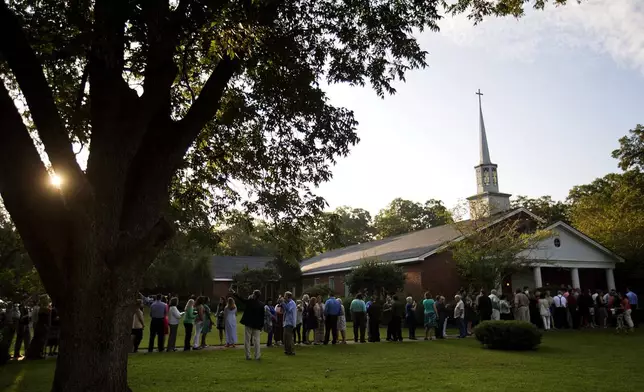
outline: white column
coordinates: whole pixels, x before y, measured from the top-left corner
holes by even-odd
[[[573,289],[580,288],[580,284],[579,273],[578,268],[573,268],[571,269],[571,273],[572,285]]]
[[[615,281],[612,267],[605,270],[607,271],[606,272],[607,288],[608,290],[612,290],[616,289]]]
[[[535,284],[534,288],[538,288],[543,287],[542,280],[541,267],[537,266],[535,267],[533,267],[534,279],[534,284]]]

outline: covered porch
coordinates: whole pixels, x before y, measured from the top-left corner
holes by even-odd
[[[614,274],[615,265],[607,263],[609,265],[592,265],[590,264],[573,266],[562,263],[556,264],[536,265],[523,271],[513,274],[510,280],[506,283],[513,291],[518,288],[528,287],[531,289],[545,287],[561,287],[561,286],[585,289],[598,290],[607,290],[616,289]]]

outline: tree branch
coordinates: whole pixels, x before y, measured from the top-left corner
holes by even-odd
[[[66,178],[66,186],[65,191],[69,193],[85,185],[86,179],[75,158],[70,140],[54,102],[53,94],[43,73],[42,66],[30,46],[20,26],[19,20],[4,1],[0,6],[0,33],[5,39],[0,40],[0,51],[9,65],[26,99],[33,119],[50,161],[58,174]]]
[[[24,244],[41,275],[48,291],[53,292],[60,286],[65,287],[61,256],[64,252],[67,244],[64,218],[65,214],[62,201],[57,191],[50,186],[49,176],[17,109],[3,83],[0,83],[0,122],[3,126],[0,136],[0,193],[7,209],[20,234]]]

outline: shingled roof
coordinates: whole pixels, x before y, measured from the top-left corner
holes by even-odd
[[[266,267],[266,264],[274,259],[274,257],[252,256],[212,256],[211,261],[211,275],[214,281],[231,281],[234,275],[242,271],[243,267],[248,267],[250,269],[260,269]]]
[[[326,252],[301,262],[301,268],[303,275],[313,275],[328,272],[345,271],[357,266],[366,258],[375,258],[381,261],[386,261],[398,263],[403,263],[421,261],[420,257],[436,250],[447,243],[460,237],[464,229],[471,221],[462,221],[455,224],[447,224],[383,239],[355,245]],[[472,226],[480,228],[487,224],[500,221],[522,211],[538,219],[535,215],[522,208],[502,212],[484,220],[489,222],[476,221]]]

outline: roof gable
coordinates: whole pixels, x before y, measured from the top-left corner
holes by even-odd
[[[250,269],[258,269],[266,267],[267,263],[271,262],[275,257],[253,256],[212,256],[211,261],[211,275],[213,280],[226,281],[231,281],[233,276],[242,271],[246,266]]]

